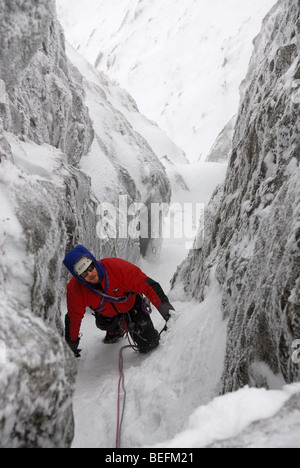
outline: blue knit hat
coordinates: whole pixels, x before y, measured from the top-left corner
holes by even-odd
[[[92,285],[78,275],[75,270],[75,266],[78,261],[86,257],[92,261],[87,263],[87,268],[91,262],[95,265],[99,278],[100,282],[102,282],[104,277],[104,267],[101,261],[97,261],[90,251],[83,246],[82,245],[78,245],[66,254],[63,262],[66,267],[70,272],[74,278],[83,284],[90,289],[93,287]]]

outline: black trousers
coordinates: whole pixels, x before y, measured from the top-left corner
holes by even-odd
[[[114,317],[106,317],[98,313],[95,314],[96,320],[96,325],[100,330],[108,331],[113,334],[118,333],[124,329],[124,321],[125,319],[126,326],[132,339],[138,348],[139,352],[146,353],[158,346],[159,342],[160,336],[156,329],[155,329],[150,316],[144,312],[142,305],[142,296],[137,295],[135,303],[131,310],[124,314],[119,314]]]

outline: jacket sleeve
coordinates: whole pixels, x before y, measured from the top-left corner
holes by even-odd
[[[85,305],[83,296],[78,285],[71,280],[67,287],[67,306],[68,312],[65,319],[65,337],[67,342],[73,342],[77,340],[79,336],[79,333],[82,320],[85,313]]]
[[[147,277],[144,282],[143,288],[144,290],[143,294],[151,301],[154,306],[158,309],[161,304],[164,303],[168,303],[169,301],[162,288],[159,283],[148,277]]]
[[[127,285],[128,289],[139,294],[144,294],[157,309],[163,303],[169,303],[168,299],[159,283],[148,277],[141,269],[134,265],[129,262],[123,260],[119,260],[119,268],[121,268],[124,282]]]
[[[169,299],[165,294],[159,283],[148,277],[147,276],[141,284],[141,288],[140,291],[148,298],[157,309],[163,318],[167,321],[170,319],[170,311],[175,309],[173,307],[169,302]]]

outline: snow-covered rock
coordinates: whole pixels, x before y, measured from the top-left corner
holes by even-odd
[[[89,0],[85,2],[81,0],[57,0],[58,12],[69,42],[91,63],[117,81],[133,96],[141,112],[157,123],[179,147],[183,149],[191,161],[196,162],[200,156],[206,157],[218,135],[237,110],[239,102],[239,87],[246,74],[252,51],[252,41],[261,28],[261,21],[276,0],[194,0],[113,0]]]
[[[205,161],[212,162],[227,162],[230,158],[232,151],[232,142],[233,138],[236,119],[235,115],[227,124],[219,135],[209,153]]]
[[[300,126],[299,101],[296,97],[295,88],[299,82],[300,64],[299,58],[300,36],[299,32],[300,12],[299,2],[295,0],[284,0],[277,3],[265,20],[262,31],[255,41],[255,48],[247,77],[242,88],[242,97],[233,140],[233,148],[225,183],[216,191],[208,208],[206,219],[205,244],[201,250],[191,252],[174,277],[174,284],[184,280],[186,295],[202,300],[212,267],[216,267],[216,276],[223,289],[222,305],[224,317],[229,318],[227,333],[227,345],[223,378],[223,392],[235,390],[246,384],[272,388],[272,380],[269,376],[274,375],[288,383],[296,381],[300,375],[300,368],[292,360],[292,342],[300,337],[300,285],[299,272],[300,250],[299,238],[300,220],[300,199],[299,138]]]
[[[39,38],[39,48],[35,47],[31,53],[32,58],[27,60],[27,65],[21,73],[16,65],[14,77],[11,72],[9,78],[5,82],[7,94],[2,105],[1,114],[4,130],[29,139],[39,144],[46,143],[60,149],[68,155],[68,161],[72,164],[77,164],[82,156],[87,153],[93,138],[93,131],[87,108],[84,103],[82,87],[77,84],[70,71],[64,49],[64,39],[62,29],[53,15],[54,7],[52,3],[52,16],[47,28],[44,27],[44,22],[36,22],[35,28],[39,28],[40,36],[32,34],[31,20],[27,26],[24,20],[30,10],[30,2],[21,3],[20,9],[22,13],[20,21],[15,23],[16,35],[23,31],[18,29],[18,24],[26,25],[29,31],[26,30],[28,37],[32,36],[33,46],[36,46]],[[22,46],[20,44],[18,51],[10,56],[11,63],[22,54]],[[11,42],[7,42],[6,53],[9,57]],[[28,47],[25,39],[23,47],[26,51]],[[34,18],[35,7],[29,17]],[[0,33],[5,34],[5,30]]]
[[[17,0],[13,2],[1,1],[0,6],[0,28],[1,32],[0,43],[0,61],[1,65],[0,72],[0,79],[4,81],[7,89],[14,85],[32,58],[40,47],[42,42],[45,38],[52,18],[54,5],[54,0],[42,0],[38,2],[33,2],[30,0]],[[30,8],[31,14],[27,15]]]
[[[167,448],[201,448],[205,447],[214,448],[299,448],[299,397],[300,383],[284,386],[282,390],[268,390],[245,387],[236,391],[215,398],[206,405],[198,407],[190,417],[184,430],[172,439],[156,446]]]
[[[268,401],[263,402],[260,398],[264,393],[258,394],[252,406],[248,400],[244,415],[250,416],[250,412],[252,412],[252,420],[248,426],[244,428],[238,435],[226,437],[224,441],[219,440],[210,445],[210,448],[299,448],[300,412],[300,403],[299,384],[290,384],[289,386],[285,386],[281,392],[283,397],[289,397],[280,410],[273,415],[269,413],[267,418],[263,418],[263,411],[270,411],[270,403],[279,391],[271,390],[267,393]],[[256,419],[254,408],[257,407],[258,401],[261,410],[260,417]],[[244,389],[238,391],[254,391],[263,392],[263,389],[252,389],[250,390]],[[238,408],[237,422],[241,414],[239,406]]]
[[[0,283],[1,321],[0,338],[5,347],[5,357],[0,365],[1,395],[0,411],[1,417],[1,447],[64,447],[70,445],[73,437],[73,423],[72,400],[76,372],[72,356],[62,338],[62,324],[60,314],[62,261],[68,242],[68,231],[72,231],[71,216],[77,216],[81,225],[91,198],[88,177],[67,163],[72,162],[77,163],[82,155],[87,152],[92,140],[93,130],[86,106],[83,101],[83,92],[69,72],[65,54],[61,28],[56,20],[53,2],[6,2],[1,2],[1,45],[1,68],[8,61],[10,65],[5,74],[1,75],[5,84],[2,88],[0,114],[0,152],[1,221],[0,226],[1,274]],[[72,191],[72,183],[85,187],[85,197],[80,206],[77,186],[76,197]],[[83,211],[72,212],[75,201]]]

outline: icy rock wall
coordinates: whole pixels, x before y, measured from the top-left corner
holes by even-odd
[[[233,140],[233,149],[224,186],[217,188],[206,213],[205,239],[203,249],[192,251],[176,273],[173,281],[184,280],[186,295],[202,300],[212,266],[216,266],[216,276],[223,289],[222,305],[224,317],[229,317],[227,342],[223,378],[223,392],[235,390],[247,384],[270,387],[269,375],[275,375],[289,383],[299,379],[299,367],[292,362],[292,342],[300,337],[300,143],[300,106],[295,87],[300,77],[300,5],[298,0],[280,0],[266,17],[261,34],[255,39],[255,48],[246,79],[241,89],[242,97]]]
[[[217,138],[206,159],[207,162],[228,162],[232,152],[232,143],[235,126],[236,116],[234,116],[228,123],[224,128]]]
[[[91,197],[89,177],[75,167],[89,148],[93,137],[93,129],[83,98],[83,91],[69,71],[61,29],[55,18],[54,2],[16,1],[0,1],[1,37],[0,67],[1,73],[0,118],[0,181],[1,203],[0,236],[0,339],[1,345],[0,368],[0,447],[66,447],[71,445],[74,430],[72,406],[72,398],[76,370],[72,356],[62,337],[62,323],[60,313],[60,302],[62,295],[62,260],[66,249],[81,236],[84,229],[95,231],[95,211]],[[88,246],[97,252],[95,241]]]
[[[28,63],[40,47],[42,37],[47,30],[53,14],[54,0],[42,0],[38,2],[33,2],[30,0],[22,0],[6,1],[2,0],[0,4],[0,28],[1,32],[0,43],[0,60],[1,66],[0,73],[0,77],[5,83],[7,87],[11,87],[16,81],[24,69],[27,67]],[[30,9],[32,14],[27,14]],[[19,53],[22,49],[22,54]]]
[[[87,153],[93,137],[91,122],[84,102],[82,89],[70,74],[68,63],[65,53],[63,32],[54,15],[54,2],[48,2],[47,7],[42,8],[43,1],[37,8],[36,4],[30,8],[30,1],[22,2],[11,9],[15,2],[4,2],[5,11],[1,33],[1,37],[12,35],[11,39],[4,42],[4,49],[1,53],[3,62],[2,70],[7,62],[11,63],[7,77],[4,73],[6,87],[9,101],[6,106],[2,104],[2,114],[4,130],[21,135],[39,144],[46,143],[60,149],[68,155],[68,162],[73,165],[78,163],[83,155]],[[22,34],[26,37],[23,43],[18,36]],[[15,50],[11,51],[11,45],[17,42]],[[19,56],[23,57],[23,49],[25,50],[23,60],[20,64]],[[16,68],[12,67],[16,60]],[[35,14],[38,9],[37,20]],[[16,35],[19,40],[15,40]]]

